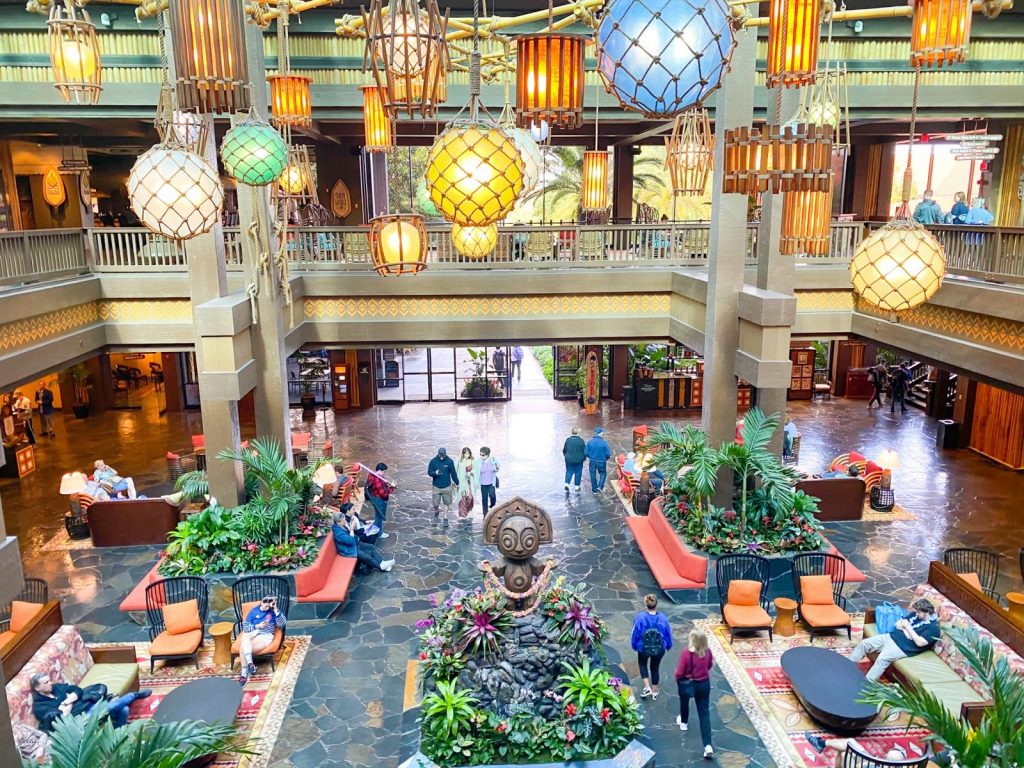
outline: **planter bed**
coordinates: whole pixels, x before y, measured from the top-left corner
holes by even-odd
[[[609,758],[594,760],[575,760],[566,762],[525,764],[534,768],[655,768],[655,753],[650,749],[635,739],[619,755]],[[438,768],[437,764],[418,751],[411,757],[400,764],[399,768]],[[503,763],[496,763],[486,766],[465,766],[459,768],[517,768],[517,766]]]

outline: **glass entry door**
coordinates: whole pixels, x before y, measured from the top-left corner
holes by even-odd
[[[506,346],[495,347],[443,348],[395,348],[374,350],[377,403],[434,402],[504,400],[511,398],[510,348]]]

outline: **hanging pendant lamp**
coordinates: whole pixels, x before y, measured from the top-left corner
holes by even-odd
[[[47,30],[51,66],[55,85],[65,102],[74,102],[80,104],[94,104],[98,102],[102,86],[102,68],[100,50],[94,26],[84,8],[76,7],[74,0],[54,1],[51,6]]]
[[[565,129],[577,128],[582,121],[584,81],[584,52],[586,40],[583,36],[548,32],[522,36],[517,39],[517,63],[516,112],[519,126],[526,127],[541,121]]]
[[[179,107],[186,110],[195,108],[202,114],[220,114],[247,111],[250,106],[249,93],[245,86],[242,4],[235,0],[175,0],[169,4],[171,35],[173,41],[177,97]]]
[[[363,95],[363,116],[365,139],[364,146],[368,152],[386,152],[394,145],[391,119],[385,111],[382,104],[379,87],[374,84],[360,87]]]
[[[914,4],[910,64],[915,67],[940,67],[966,61],[970,39],[973,5],[972,0],[916,0]]]
[[[582,171],[581,209],[586,212],[601,211],[606,210],[609,204],[608,177],[610,152],[606,151],[585,151],[583,156]]]
[[[453,224],[451,234],[453,246],[458,253],[471,259],[482,259],[495,250],[498,238],[498,225],[494,224],[478,227]]]
[[[814,191],[825,191],[830,188],[833,172],[831,161],[833,134],[832,128],[801,123],[791,123],[784,126],[768,125],[761,128],[742,127],[725,131],[723,182],[723,192],[749,195],[763,192]]]
[[[805,254],[817,256],[827,256],[830,250],[833,192],[831,185],[827,191],[799,191],[783,193],[782,222],[780,241],[780,253],[784,255]]]
[[[702,107],[693,107],[675,118],[672,134],[666,140],[666,159],[665,166],[669,171],[673,192],[678,195],[703,196],[712,171],[715,139],[711,129],[707,110]]]
[[[267,78],[270,90],[270,102],[271,122],[278,127],[285,125],[307,127],[312,123],[310,87],[313,80],[309,77],[289,73],[269,76]]]
[[[820,34],[820,16],[823,0],[771,0],[769,16],[768,53],[766,72],[766,84],[769,88],[784,87],[797,87],[814,83],[817,69]]]
[[[370,251],[375,271],[381,276],[392,275],[413,274],[422,271],[426,266],[428,240],[423,216],[416,214],[387,214],[371,219],[369,235]]]
[[[252,112],[247,116],[241,119],[226,133],[221,145],[221,157],[226,173],[238,182],[251,186],[262,186],[273,183],[284,173],[288,160],[288,147],[278,132]]]

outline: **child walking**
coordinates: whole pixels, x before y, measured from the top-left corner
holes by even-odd
[[[675,719],[681,731],[686,731],[688,727],[689,710],[691,697],[695,700],[704,750],[703,757],[709,760],[714,754],[711,742],[711,731],[709,705],[710,695],[710,671],[713,665],[713,657],[708,645],[707,637],[703,631],[695,629],[689,633],[688,647],[682,651],[675,674],[680,701],[680,715]]]

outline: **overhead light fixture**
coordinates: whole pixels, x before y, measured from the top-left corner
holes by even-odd
[[[254,111],[238,120],[225,135],[221,145],[221,157],[227,174],[240,183],[252,186],[263,186],[272,183],[283,175],[288,159],[288,146],[276,130],[258,117]]]
[[[458,253],[471,259],[482,259],[495,250],[498,237],[498,224],[492,224],[479,227],[452,224],[451,235],[453,246]]]
[[[54,77],[54,83],[65,101],[81,104],[97,104],[102,88],[102,68],[100,50],[94,26],[86,10],[75,4],[74,0],[54,1],[51,6],[47,28],[50,62]]]
[[[585,151],[583,155],[582,172],[581,210],[589,212],[606,210],[609,204],[608,181],[609,159],[610,155],[609,151]]]
[[[579,126],[582,121],[584,82],[584,49],[587,41],[583,36],[548,32],[521,36],[516,41],[517,50],[516,71],[517,75],[516,110],[519,125],[525,127],[541,121],[557,127],[570,130]]]
[[[175,0],[169,4],[171,33],[174,49],[175,76],[178,106],[186,110],[196,108],[200,114],[222,114],[249,110],[250,102],[244,70],[244,52],[242,6],[237,0]]]
[[[833,142],[833,132],[831,127],[799,123],[781,125],[767,125],[761,128],[742,127],[725,131],[723,182],[723,192],[749,195],[764,192],[825,191],[831,187],[833,172],[831,161]]]
[[[915,67],[940,67],[966,61],[970,39],[973,5],[972,0],[915,0],[912,27],[910,64]]]
[[[270,102],[271,122],[278,127],[285,125],[307,127],[312,123],[310,87],[312,78],[290,73],[267,76],[270,90]]]
[[[766,71],[766,85],[770,88],[781,87],[797,87],[813,83],[817,72],[822,0],[771,0],[769,12],[768,53]]]
[[[820,256],[828,255],[830,250],[833,189],[831,184],[827,191],[816,191],[812,190],[783,192],[782,223],[780,241],[780,253],[784,255],[805,254]]]
[[[393,134],[391,120],[383,107],[379,87],[375,85],[365,85],[360,88],[363,95],[363,118],[366,150],[370,152],[385,152],[393,146]]]
[[[127,188],[132,209],[147,229],[174,240],[186,240],[208,231],[219,221],[223,200],[223,192],[216,170],[203,158],[179,146],[164,144],[158,144],[139,157],[129,174]]]
[[[369,235],[371,257],[373,261],[375,271],[381,275],[392,275],[413,274],[421,271],[426,267],[427,247],[427,235],[423,216],[416,214],[388,214],[371,219]]]
[[[272,189],[272,196],[275,201],[289,200],[299,204],[305,204],[313,202],[317,199],[316,187],[308,149],[306,145],[301,144],[289,146],[287,163],[282,173]]]
[[[675,118],[672,134],[665,140],[666,148],[666,159],[665,166],[669,171],[673,192],[678,195],[701,196],[707,189],[707,183],[713,169],[713,158],[715,139],[711,129],[708,111],[702,107],[693,107]]]
[[[531,137],[537,144],[542,144],[548,140],[550,136],[550,127],[547,121],[542,120],[541,122],[531,121],[529,126],[529,130]]]

